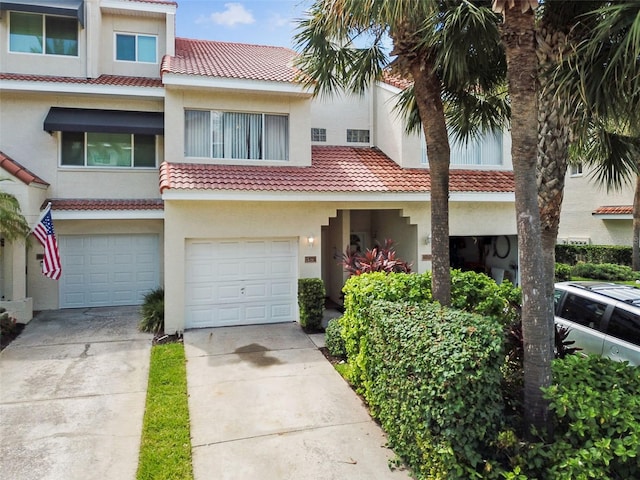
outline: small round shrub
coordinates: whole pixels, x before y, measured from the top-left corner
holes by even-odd
[[[561,263],[555,263],[555,281],[559,282],[571,280],[571,266],[567,264]]]
[[[330,354],[335,357],[346,358],[346,353],[345,343],[341,334],[342,326],[341,318],[330,320],[325,330],[325,344]]]
[[[143,332],[158,333],[164,330],[164,289],[160,287],[151,291],[144,296],[144,300],[141,309],[141,319],[138,326],[139,330]]]

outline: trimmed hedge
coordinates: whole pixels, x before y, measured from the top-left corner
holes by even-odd
[[[560,263],[555,263],[555,281],[559,282],[571,280],[571,266],[566,264]]]
[[[361,394],[365,394],[370,383],[367,374],[368,348],[366,333],[370,327],[367,313],[374,301],[379,300],[419,303],[433,301],[431,291],[431,272],[420,274],[388,273],[376,272],[350,277],[343,288],[345,313],[342,319],[342,336],[345,341],[345,347],[350,368],[348,379]],[[507,281],[499,285],[489,277],[480,273],[452,270],[452,287],[451,291],[452,307],[500,319],[504,325],[511,323],[517,318],[520,301],[520,290]]]
[[[640,278],[640,274],[638,272],[634,272],[630,267],[622,265],[606,263],[599,264],[579,262],[571,268],[571,276],[610,281],[630,281]]]
[[[569,245],[557,244],[555,250],[556,262],[567,264],[572,266],[580,261],[588,263],[609,263],[630,266],[632,265],[632,248],[629,246],[589,245]]]
[[[300,323],[302,327],[314,330],[320,329],[323,317],[325,297],[326,293],[323,281],[318,278],[303,278],[298,280],[298,300],[300,315]]]
[[[346,358],[345,344],[341,334],[342,329],[341,318],[336,318],[329,321],[325,331],[325,344],[329,352],[332,356]]]
[[[367,333],[369,362],[367,366],[370,383],[367,399],[372,412],[388,435],[390,447],[401,457],[419,478],[467,479],[476,476],[485,469],[491,444],[499,432],[504,408],[501,393],[501,366],[504,360],[503,349],[503,327],[497,319],[445,308],[433,303],[413,304],[398,302],[375,302],[368,311],[370,328]]]

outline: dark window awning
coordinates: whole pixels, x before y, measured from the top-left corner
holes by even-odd
[[[131,133],[136,134],[164,135],[164,114],[160,112],[151,112],[108,110],[51,107],[44,121],[44,130],[50,132],[54,131],[71,132]]]
[[[6,1],[0,0],[0,10],[7,10],[54,15],[76,18],[83,27],[85,22],[84,5],[84,0],[10,0]]]

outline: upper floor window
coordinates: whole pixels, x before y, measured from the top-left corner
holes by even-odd
[[[583,173],[583,165],[580,161],[580,163],[575,163],[570,165],[570,175],[573,176],[581,176]]]
[[[320,142],[326,142],[326,129],[324,128],[312,128],[311,131],[311,141]]]
[[[347,142],[365,143],[369,143],[370,139],[370,134],[369,130],[347,129]]]
[[[244,159],[288,160],[289,150],[289,119],[287,115],[190,110],[185,110],[185,157],[198,157]]]
[[[116,60],[147,63],[157,63],[157,36],[137,34],[129,34],[117,33],[115,37],[116,49]]]
[[[9,50],[13,52],[54,55],[78,56],[78,20],[73,18],[18,12],[10,12],[9,41]]]
[[[156,144],[155,135],[118,133],[88,132],[62,132],[61,161],[61,166],[117,167],[152,168],[156,166]]]
[[[498,166],[503,165],[503,152],[502,135],[489,132],[478,138],[471,138],[467,141],[462,141],[454,140],[452,136],[449,137],[450,147],[450,165],[480,166]],[[428,164],[428,159],[426,145],[423,132],[421,132],[422,150],[422,154],[421,163]]]

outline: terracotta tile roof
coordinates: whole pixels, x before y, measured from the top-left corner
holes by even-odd
[[[102,75],[97,78],[65,77],[42,75],[14,74],[15,73],[0,73],[0,80],[43,82],[62,83],[106,86],[151,87],[162,88],[162,83],[159,78],[137,77],[133,77],[109,75]]]
[[[293,82],[298,71],[292,64],[296,54],[293,50],[281,47],[256,45],[180,38],[176,38],[176,51],[175,56],[165,56],[162,62],[161,73],[167,73],[213,77],[244,79],[283,82]]]
[[[601,206],[592,212],[593,215],[623,215],[621,214],[630,215],[633,213],[633,205],[623,205],[621,206]]]
[[[49,186],[49,184],[14,160],[0,151],[0,167],[27,185],[35,183],[45,186]]]
[[[382,192],[413,193],[428,192],[430,188],[430,177],[428,169],[403,169],[378,149],[372,148],[313,146],[312,151],[312,167],[266,167],[205,164],[163,163],[160,170],[160,190],[172,189],[203,190],[328,192]],[[451,170],[449,189],[453,192],[514,192],[513,173],[504,171]]]
[[[51,202],[53,210],[81,211],[111,210],[164,210],[164,205],[162,199],[48,199],[44,204]]]
[[[403,90],[407,88],[413,84],[413,81],[405,78],[397,74],[393,73],[386,69],[383,74],[382,81],[401,90]]]
[[[127,1],[138,3],[161,4],[159,5],[173,5],[177,7],[178,3],[174,1],[153,0],[129,0]]]

